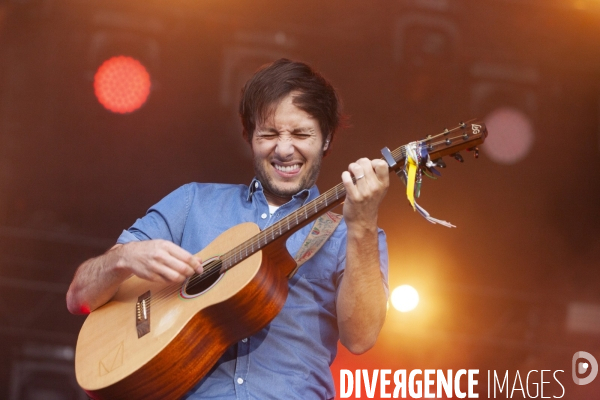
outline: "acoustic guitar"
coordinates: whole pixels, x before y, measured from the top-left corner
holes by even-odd
[[[181,284],[154,283],[132,276],[123,283],[111,301],[91,313],[82,325],[76,348],[75,367],[77,382],[92,399],[173,399],[181,397],[203,377],[230,346],[264,328],[282,309],[288,293],[288,279],[296,272],[296,263],[286,249],[285,243],[289,236],[321,215],[342,203],[345,197],[345,188],[341,183],[262,231],[253,223],[244,223],[226,230],[197,255],[203,262],[204,272],[191,277]],[[466,149],[476,150],[476,146],[484,142],[487,132],[484,124],[477,121],[470,121],[410,145],[427,151],[434,164],[443,166],[442,156],[451,155],[460,160],[459,150]],[[405,164],[407,145],[387,153],[386,161],[395,169]]]

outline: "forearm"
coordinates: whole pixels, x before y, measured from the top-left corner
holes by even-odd
[[[104,304],[110,300],[118,290],[120,284],[131,275],[131,272],[119,265],[119,249],[120,245],[114,247],[101,256],[90,259],[80,265],[69,288],[67,295],[67,306],[70,312],[74,314],[85,314],[90,312]]]
[[[374,345],[385,319],[387,300],[381,274],[377,226],[373,224],[369,226],[364,226],[356,228],[349,227],[347,238],[346,265],[344,275],[341,281],[337,299],[338,325],[341,343],[352,352],[358,354],[363,353]]]

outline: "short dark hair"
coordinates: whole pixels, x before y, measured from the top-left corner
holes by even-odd
[[[289,94],[295,91],[300,92],[293,100],[293,104],[310,115],[318,121],[325,140],[328,136],[331,143],[342,118],[341,107],[341,102],[333,86],[320,74],[304,63],[297,62],[282,58],[272,63],[261,67],[253,77],[244,86],[239,106],[239,112],[243,127],[243,136],[250,143],[257,124],[262,123],[274,111],[274,107]],[[329,153],[330,145],[324,153]]]

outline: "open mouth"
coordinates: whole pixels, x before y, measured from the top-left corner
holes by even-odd
[[[302,166],[303,165],[299,163],[288,165],[280,165],[272,162],[272,166],[280,173],[284,175],[292,175],[297,174],[300,170]]]

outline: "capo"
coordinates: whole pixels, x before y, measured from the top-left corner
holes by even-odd
[[[396,162],[389,149],[389,148],[385,147],[381,149],[381,152],[385,160],[388,164],[390,169],[393,170],[404,182],[404,172]]]

